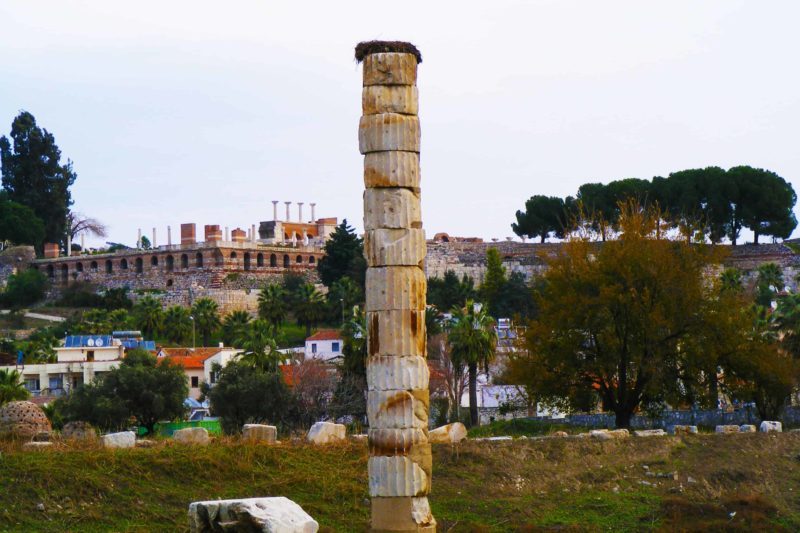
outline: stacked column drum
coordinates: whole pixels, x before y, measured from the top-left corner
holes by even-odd
[[[432,461],[428,438],[429,374],[426,359],[426,333],[425,328],[426,282],[423,266],[426,250],[420,203],[420,130],[416,81],[417,59],[412,53],[371,53],[363,59],[363,112],[359,127],[359,146],[364,158],[364,206],[365,254],[368,265],[366,277],[366,309],[368,332],[368,354],[367,365],[369,436],[369,488],[372,501],[372,531],[435,531],[436,523],[430,511],[427,498],[431,485]]]

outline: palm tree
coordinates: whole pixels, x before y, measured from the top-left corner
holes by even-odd
[[[779,299],[775,310],[770,317],[773,329],[777,332],[783,346],[793,357],[800,358],[800,293],[791,293]]]
[[[479,364],[483,366],[486,373],[490,361],[494,358],[497,336],[494,326],[494,320],[481,305],[468,300],[464,308],[454,308],[452,322],[448,335],[448,341],[451,347],[451,355],[454,365],[462,368],[466,366],[468,370],[469,388],[470,420],[472,427],[478,423],[477,392],[477,377]]]
[[[337,321],[341,320],[343,324],[347,319],[347,313],[351,311],[357,304],[363,303],[363,289],[355,282],[350,277],[344,276],[332,284],[327,295],[329,310],[332,321]]]
[[[188,309],[178,305],[167,308],[164,318],[164,330],[168,340],[174,343],[179,344],[191,334],[192,328],[192,323]]]
[[[324,312],[324,298],[311,283],[306,283],[297,290],[294,312],[295,316],[299,324],[305,325],[307,337],[311,335],[312,327],[318,323]]]
[[[723,290],[726,291],[738,292],[742,290],[743,286],[742,279],[742,271],[736,268],[726,268],[722,273],[720,277],[721,285]]]
[[[196,326],[203,338],[203,345],[207,347],[210,343],[210,337],[221,326],[221,322],[217,303],[209,298],[201,298],[196,301],[192,307],[192,315],[194,318]]]
[[[278,329],[286,317],[287,309],[287,295],[283,288],[277,284],[271,284],[262,289],[258,298],[258,316],[268,322],[272,326],[273,336],[276,336]]]
[[[235,310],[227,315],[223,321],[222,328],[223,342],[227,345],[232,346],[241,335],[242,331],[251,321],[251,317],[249,313],[243,310]]]
[[[164,312],[160,301],[150,296],[146,296],[137,302],[133,308],[134,319],[137,326],[147,338],[153,339],[161,330],[163,326],[164,316]]]
[[[29,396],[29,392],[21,381],[20,373],[16,370],[0,370],[0,406],[12,401],[26,400]]]
[[[261,319],[253,321],[243,328],[239,337],[236,341],[237,347],[242,349],[244,352],[241,358],[242,362],[257,369],[267,372],[278,372],[278,366],[283,360],[285,356],[277,350],[277,346],[271,335],[271,327],[269,323]]]

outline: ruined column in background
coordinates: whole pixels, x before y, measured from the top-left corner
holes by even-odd
[[[359,146],[364,158],[364,206],[365,254],[368,264],[366,279],[366,308],[368,332],[368,352],[367,367],[369,434],[369,487],[371,499],[371,527],[373,531],[435,531],[436,523],[430,511],[427,496],[431,487],[432,459],[428,440],[429,374],[426,359],[425,309],[426,303],[426,282],[423,265],[426,250],[421,218],[419,179],[420,131],[416,82],[417,63],[422,59],[416,48],[409,43],[372,41],[356,46],[356,59],[363,62],[362,116],[359,127]]]

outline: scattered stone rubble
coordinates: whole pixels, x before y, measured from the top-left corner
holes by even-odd
[[[136,441],[135,433],[131,431],[123,431],[125,432],[112,433],[101,436],[101,443],[104,448],[120,449],[121,448],[131,448],[135,447]]]
[[[66,440],[85,441],[93,441],[97,439],[97,433],[94,427],[92,427],[89,423],[82,421],[72,421],[74,422],[69,422],[64,425],[61,431],[62,438]]]
[[[760,432],[782,432],[782,423],[778,421],[762,421],[760,425]]]
[[[730,433],[740,433],[740,426],[736,425],[717,425],[715,429],[715,433],[725,434]]]
[[[198,445],[206,445],[210,442],[209,433],[205,428],[199,427],[192,427],[176,430],[173,434],[173,439],[181,444]]]
[[[680,435],[697,434],[698,430],[697,426],[691,425],[676,425],[671,427],[670,433],[674,435]]]
[[[756,427],[757,426],[753,425],[744,424],[739,427],[739,432],[742,433],[755,433],[756,431]]]
[[[274,426],[258,424],[244,424],[242,431],[242,439],[248,442],[262,442],[271,444],[276,443],[277,437],[277,428]]]
[[[648,437],[661,436],[665,436],[668,434],[662,429],[651,429],[647,430],[637,430],[633,432],[636,437]]]
[[[258,531],[276,533],[316,533],[320,525],[296,503],[284,497],[266,497],[264,498],[252,498],[194,502],[189,505],[189,523],[191,533],[200,533],[229,531],[254,532]]]
[[[328,422],[316,422],[311,427],[307,435],[307,441],[316,444],[327,444],[345,440],[346,436],[346,428],[343,424],[339,424]]]
[[[448,424],[430,431],[429,434],[429,443],[444,443],[453,444],[458,443],[467,438],[467,430],[463,423],[459,422]]]

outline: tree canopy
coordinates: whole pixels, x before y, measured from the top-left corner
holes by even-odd
[[[45,231],[44,224],[31,208],[10,200],[6,191],[0,191],[0,242],[10,243],[20,245],[26,244],[41,248],[44,239]]]
[[[34,116],[26,111],[22,111],[13,121],[9,140],[6,136],[0,137],[0,163],[2,163],[2,183],[10,201],[29,207],[44,224],[44,240],[59,243],[65,240],[67,229],[67,217],[72,201],[70,189],[76,178],[71,161],[61,163],[61,153],[51,133],[37,126]]]
[[[363,288],[365,283],[366,267],[366,262],[363,255],[363,241],[355,232],[354,228],[348,225],[346,218],[337,227],[325,244],[325,256],[318,262],[318,270],[320,279],[325,286],[330,287],[338,280],[343,277],[348,277]]]

